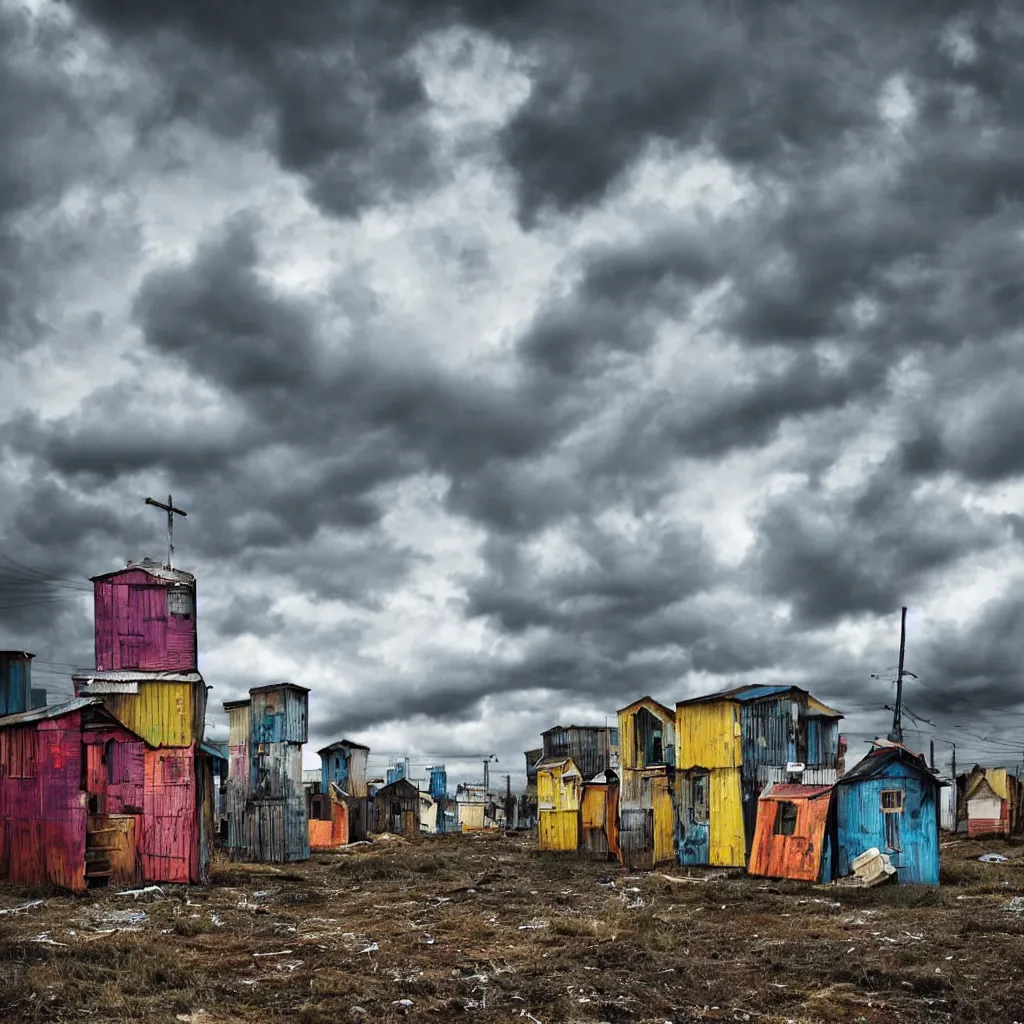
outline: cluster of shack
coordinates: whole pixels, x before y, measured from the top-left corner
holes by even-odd
[[[799,687],[782,685],[747,685],[677,702],[674,709],[645,696],[617,712],[617,726],[557,726],[542,733],[542,747],[526,752],[529,784],[538,804],[538,847],[551,851],[571,851],[641,869],[667,864],[745,869],[756,876],[814,882],[939,884],[939,834],[944,826],[974,836],[1024,832],[1021,783],[1005,769],[976,767],[955,779],[956,800],[943,804],[942,787],[952,785],[920,754],[892,739],[875,738],[865,756],[847,769],[847,745],[838,728],[843,715]]]
[[[320,769],[304,773],[302,760],[309,729],[308,688],[286,682],[252,687],[246,698],[224,702],[230,729],[226,744],[206,740],[205,725],[209,690],[199,669],[195,576],[148,558],[93,578],[95,666],[72,673],[74,698],[51,705],[31,681],[32,654],[18,650],[0,652],[0,877],[24,885],[51,885],[77,890],[100,886],[205,881],[215,847],[234,859],[283,863],[305,860],[312,850],[341,847],[383,831],[407,836],[536,824],[540,849],[581,853],[645,870],[666,862],[747,869],[753,874],[819,882],[841,879],[872,859],[899,882],[939,883],[940,788],[947,784],[926,760],[900,743],[881,739],[848,771],[838,712],[795,686],[747,686],[677,703],[674,710],[646,696],[619,710],[617,726],[557,726],[542,734],[542,747],[527,752],[527,789],[521,798],[496,798],[485,784],[461,783],[451,797],[444,765],[428,765],[424,779],[412,779],[407,758],[393,763],[382,777],[370,777],[368,746],[343,737],[319,750]],[[958,811],[953,825],[973,835],[1022,832],[1024,788],[1007,770],[976,767],[955,780]]]
[[[310,780],[302,765],[302,749],[308,738],[308,688],[287,682],[253,687],[246,698],[223,703],[229,722],[228,743],[208,742],[204,736],[209,690],[198,666],[196,579],[191,573],[148,559],[93,578],[95,666],[72,673],[74,698],[48,705],[44,689],[32,687],[32,654],[21,650],[0,651],[0,877],[19,884],[57,886],[73,890],[138,883],[192,883],[206,880],[213,850],[220,846],[231,859],[284,863],[305,860],[313,849],[342,846],[376,832],[414,834],[495,827],[505,813],[483,786],[463,783],[450,798],[444,765],[429,766],[425,787],[409,777],[407,760],[397,762],[380,779],[367,776],[369,747],[344,738],[320,750],[321,769]]]

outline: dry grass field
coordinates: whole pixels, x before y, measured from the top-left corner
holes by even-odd
[[[182,1021],[198,1024],[285,1021],[301,1024],[416,1021],[653,1024],[718,1021],[866,1024],[1007,1024],[1024,1021],[1024,914],[1002,909],[1012,896],[1024,893],[1024,846],[961,840],[945,846],[942,889],[886,886],[867,891],[777,883],[744,877],[681,881],[682,869],[628,875],[617,866],[536,852],[532,836],[490,834],[376,842],[314,857],[307,863],[279,870],[219,862],[209,887],[169,887],[137,897],[104,891],[76,897],[0,886],[0,910],[44,902],[0,915],[0,1020],[45,1022]],[[1004,864],[981,864],[975,858],[990,849],[1011,858]]]

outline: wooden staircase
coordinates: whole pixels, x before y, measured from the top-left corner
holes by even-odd
[[[103,826],[90,816],[86,834],[85,875],[87,888],[106,887],[113,873],[109,856],[110,840],[116,838],[118,829]]]

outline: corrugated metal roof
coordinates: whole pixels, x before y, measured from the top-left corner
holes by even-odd
[[[837,784],[847,783],[874,777],[893,763],[900,762],[917,771],[923,776],[933,780],[936,786],[941,786],[940,782],[929,769],[924,758],[912,752],[907,748],[900,745],[893,745],[874,749],[839,779]]]
[[[160,682],[199,683],[203,682],[202,674],[196,671],[152,670],[147,671],[133,670],[109,670],[79,669],[72,673],[72,679],[77,682]]]
[[[155,578],[176,582],[182,582],[191,583],[195,581],[195,576],[185,570],[170,568],[151,558],[144,558],[141,562],[128,561],[125,567],[89,578],[93,582],[106,579],[136,570],[144,571]]]
[[[788,800],[805,799],[812,799],[831,793],[833,786],[815,786],[791,783],[779,783],[772,785],[769,789],[762,793],[760,799],[784,799]]]
[[[200,743],[200,751],[210,756],[220,760],[230,760],[226,750],[221,750],[218,746],[207,743]]]
[[[103,701],[97,697],[77,697],[61,703],[34,709],[7,716],[0,717],[0,728],[18,726],[39,721],[55,719],[88,707],[103,706]]]
[[[26,651],[16,650],[0,650],[0,658],[26,658],[31,659],[35,657],[35,655]]]
[[[743,703],[791,692],[798,693],[810,698],[823,709],[827,709],[826,714],[838,717],[843,717],[840,713],[812,697],[808,691],[795,685],[767,685],[749,684],[744,686],[728,689],[705,695],[676,702],[676,707],[720,700],[731,700]]]
[[[282,689],[291,689],[300,691],[306,693],[310,692],[311,689],[286,681],[276,683],[263,685],[250,688],[250,695]]]
[[[345,747],[353,749],[371,750],[369,746],[345,739],[341,739],[325,746],[316,752],[320,755],[338,748]]]

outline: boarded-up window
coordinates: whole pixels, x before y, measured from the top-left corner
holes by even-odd
[[[36,764],[36,735],[32,730],[12,729],[8,734],[6,767],[7,775],[12,778],[32,779],[37,777]]]
[[[773,834],[787,836],[795,835],[797,822],[797,804],[786,801],[778,801]]]
[[[173,588],[167,590],[167,610],[169,615],[189,618],[193,613],[193,601],[191,592],[186,588]]]
[[[883,814],[902,813],[904,809],[904,794],[902,789],[895,790],[883,790],[881,793],[881,809]]]
[[[168,785],[185,784],[187,781],[184,758],[178,757],[168,757],[161,758],[162,762],[162,779],[163,783]]]

